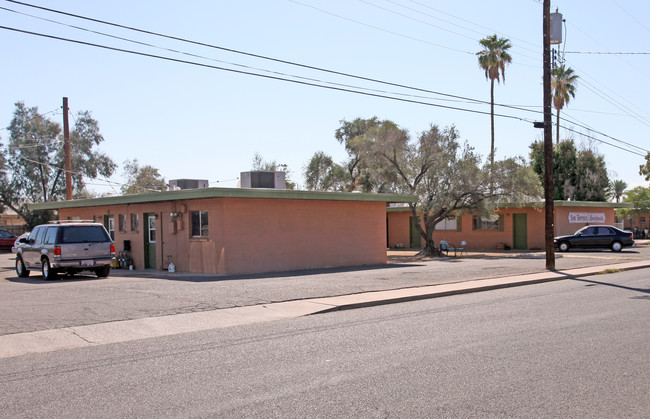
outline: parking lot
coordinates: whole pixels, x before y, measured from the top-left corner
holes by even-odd
[[[36,271],[27,278],[18,278],[14,270],[14,256],[10,253],[0,253],[0,335],[116,321],[262,304],[285,301],[457,282],[545,271],[545,254],[541,252],[474,252],[458,257],[419,260],[413,250],[389,251],[390,264],[386,265],[301,271],[242,276],[221,276],[205,274],[171,273],[164,271],[139,271],[113,270],[109,278],[98,278],[94,275],[62,276],[57,280],[45,282]],[[650,246],[636,245],[621,252],[597,251],[558,253],[556,257],[556,270],[561,270],[650,259]]]

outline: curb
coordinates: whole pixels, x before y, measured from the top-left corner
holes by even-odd
[[[549,282],[603,274],[608,270],[625,271],[646,268],[650,268],[650,261],[642,261],[611,265],[604,265],[585,268],[579,268],[566,272],[557,271],[506,277],[483,279],[429,286],[398,289],[386,291],[376,291],[336,297],[329,297],[307,300],[333,306],[315,314],[384,305],[464,294]],[[387,295],[400,293],[403,295]]]
[[[575,269],[565,272],[546,272],[516,276],[474,280],[462,282],[361,293],[338,296],[288,301],[259,305],[136,319],[5,335],[0,336],[0,359],[32,354],[87,347],[217,329],[332,312],[463,294],[590,276],[604,273],[609,270],[624,271],[650,267],[650,261],[638,261],[632,262]]]

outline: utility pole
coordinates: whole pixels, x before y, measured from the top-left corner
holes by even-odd
[[[543,5],[543,99],[544,125],[544,154],[545,168],[544,172],[545,206],[545,232],[546,266],[546,270],[555,270],[554,227],[554,201],[553,162],[553,151],[552,132],[551,109],[552,103],[551,90],[551,59],[550,46],[551,42],[550,38],[551,34],[550,25],[550,0],[544,0]]]
[[[68,98],[63,96],[63,118],[64,140],[65,167],[66,189],[66,200],[72,200],[72,190],[71,167],[71,162],[70,141],[69,134],[68,111]]]

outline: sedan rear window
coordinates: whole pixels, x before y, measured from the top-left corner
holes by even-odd
[[[107,242],[111,241],[104,228],[100,226],[73,226],[62,228],[61,243],[84,243]]]

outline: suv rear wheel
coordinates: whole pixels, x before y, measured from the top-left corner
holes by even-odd
[[[42,261],[42,273],[43,279],[47,280],[51,280],[56,278],[58,272],[54,269],[51,268],[49,261],[47,258],[43,258]]]
[[[97,276],[97,277],[104,278],[109,276],[110,272],[110,266],[108,265],[96,269],[95,272]]]
[[[18,277],[24,278],[29,276],[31,271],[27,270],[27,269],[21,257],[17,256],[16,258],[15,267]]]

